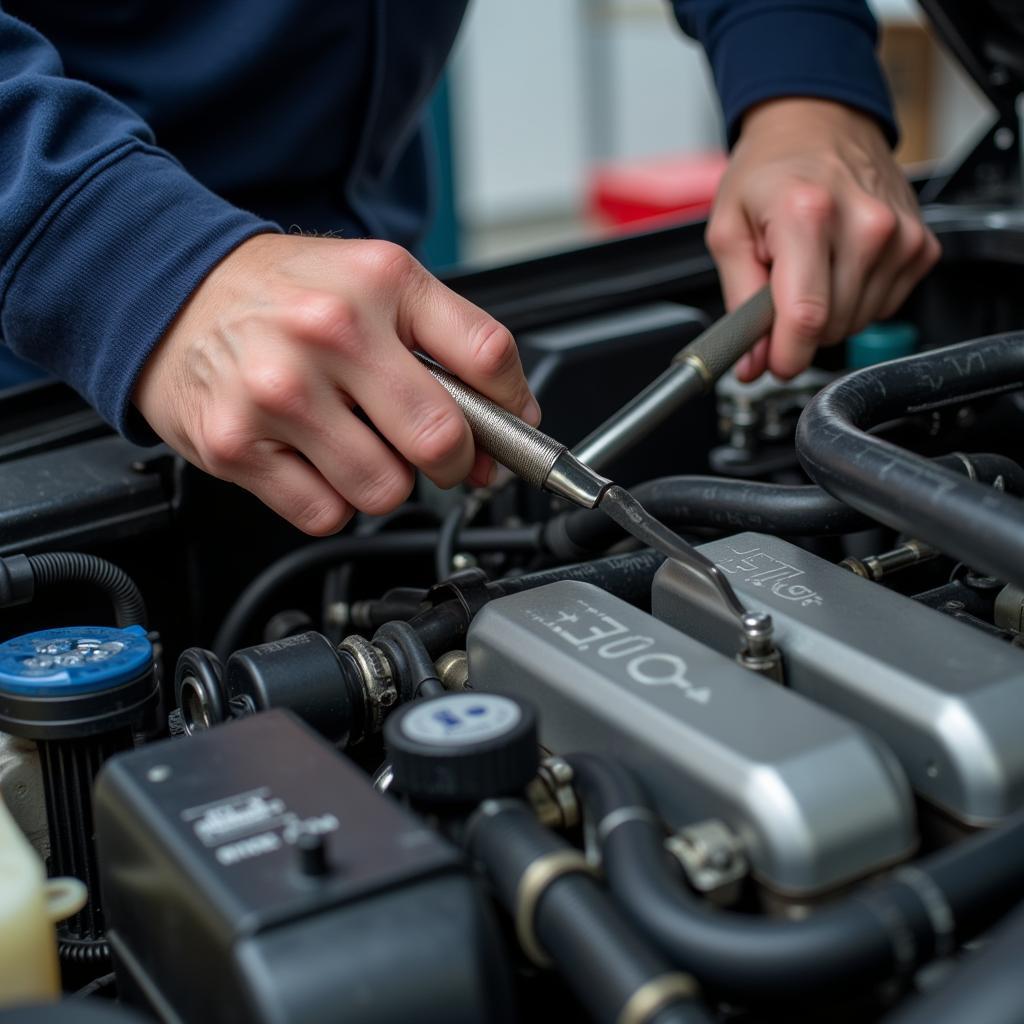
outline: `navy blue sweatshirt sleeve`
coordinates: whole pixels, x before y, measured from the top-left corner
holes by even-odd
[[[726,123],[730,146],[735,142],[744,112],[762,101],[789,96],[813,97],[838,101],[875,116],[893,146],[898,135],[887,84],[876,57],[877,25],[864,0],[674,0],[673,5],[682,29],[702,44],[711,64]]]
[[[231,205],[195,181],[169,154],[156,147],[150,129],[133,111],[86,83],[64,77],[58,53],[40,34],[0,11],[0,333],[10,349],[70,383],[115,427],[138,440],[152,440],[151,433],[129,403],[134,383],[146,359],[188,297],[214,265],[249,236],[278,228]]]

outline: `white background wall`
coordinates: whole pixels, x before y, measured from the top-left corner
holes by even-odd
[[[603,159],[623,159],[702,150],[722,145],[720,116],[701,49],[679,31],[666,0],[473,0],[452,59],[452,88],[456,183],[461,220],[468,231],[470,256],[476,255],[473,237],[490,235],[483,251],[502,252],[493,237],[504,230],[508,236],[532,223],[541,242],[578,235],[589,167]],[[949,60],[940,60],[937,70],[934,136],[938,154],[948,154],[971,139],[986,117],[984,102]],[[913,0],[876,0],[871,4],[882,19],[905,20],[921,17]]]

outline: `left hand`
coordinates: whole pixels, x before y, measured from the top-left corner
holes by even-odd
[[[764,103],[747,112],[729,167],[721,183],[707,231],[707,243],[719,268],[727,309],[736,308],[770,279],[777,315],[772,333],[737,364],[736,373],[740,380],[753,380],[767,368],[787,380],[809,366],[819,345],[834,345],[874,320],[894,316],[922,276],[937,262],[941,251],[936,237],[923,225],[915,197],[878,124],[871,117],[837,103],[818,99],[786,98]]]

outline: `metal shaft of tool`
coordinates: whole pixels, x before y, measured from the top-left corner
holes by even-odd
[[[420,353],[415,353],[426,368],[454,399],[468,422],[478,447],[531,485],[558,495],[581,507],[595,509],[610,481],[592,470],[569,452],[566,446],[526,423],[517,416],[481,395],[458,378]]]
[[[573,449],[573,454],[591,468],[600,470],[649,434],[685,403],[709,390],[730,367],[770,330],[774,317],[774,309],[769,287],[765,286],[744,304],[712,325],[674,357],[669,368]]]
[[[713,589],[746,632],[747,611],[718,567],[673,531],[655,518],[628,492],[593,471],[570,453],[565,446],[497,405],[421,354],[417,353],[424,365],[455,400],[470,426],[478,446],[527,482],[586,508],[598,507],[635,538],[683,564],[689,571]]]

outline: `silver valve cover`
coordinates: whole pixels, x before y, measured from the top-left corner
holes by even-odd
[[[963,823],[975,826],[992,824],[1024,804],[1024,653],[923,605],[847,571],[785,541],[758,533],[746,533],[703,545],[700,550],[719,566],[749,607],[770,612],[775,624],[775,638],[783,656],[787,684],[799,693],[872,730],[895,753],[917,794]],[[690,578],[666,561],[655,578],[652,603],[655,616],[723,652],[735,648],[735,625],[719,612],[712,594],[703,595]]]
[[[643,780],[667,823],[677,828],[708,817],[722,818],[744,839],[756,879],[785,896],[813,896],[908,856],[917,844],[911,790],[892,756],[862,730],[798,695],[772,683],[591,584],[565,580],[491,602],[475,618],[468,635],[469,679],[480,688],[528,698],[539,708],[541,742],[556,753],[608,753],[631,765]]]

